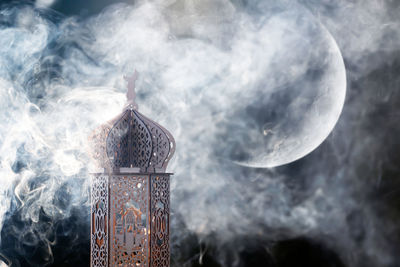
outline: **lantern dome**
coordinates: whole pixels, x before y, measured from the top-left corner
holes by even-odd
[[[135,81],[137,76],[136,72],[132,77],[125,77],[128,83],[127,104],[122,113],[114,119],[102,126],[96,131],[95,138],[97,143],[95,156],[100,166],[114,172],[126,171],[133,172],[165,172],[168,163],[175,151],[175,142],[173,137],[170,132],[160,125],[145,116],[138,111],[138,107],[135,101]]]

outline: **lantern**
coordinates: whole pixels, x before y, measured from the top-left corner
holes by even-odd
[[[170,173],[165,172],[167,165],[175,150],[175,143],[171,134],[163,127],[138,112],[138,107],[135,102],[135,94],[134,90],[136,73],[131,77],[125,78],[128,82],[128,103],[121,114],[95,131],[91,139],[93,143],[93,155],[96,161],[103,171],[92,175],[91,200],[91,267],[115,266],[168,267],[170,263],[169,228],[169,214],[170,210],[169,195],[170,190],[169,185]]]

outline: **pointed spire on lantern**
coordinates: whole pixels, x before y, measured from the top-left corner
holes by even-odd
[[[127,102],[126,109],[133,109],[137,110],[138,108],[138,106],[135,101],[136,96],[135,89],[135,84],[138,77],[138,72],[135,70],[133,74],[129,76],[125,75],[124,74],[124,78],[127,83],[128,90],[126,95],[127,97]]]

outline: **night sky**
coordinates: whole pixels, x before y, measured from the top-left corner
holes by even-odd
[[[226,15],[225,5],[259,22],[266,13],[268,19],[286,11],[303,10],[326,28],[335,40],[341,52],[346,70],[346,97],[341,115],[330,135],[315,150],[298,160],[272,168],[253,168],[232,163],[236,155],[242,156],[240,133],[235,132],[237,124],[246,125],[250,117],[263,125],[273,113],[283,122],[286,117],[263,108],[264,98],[249,96],[250,102],[241,106],[241,101],[230,100],[229,112],[220,112],[215,103],[219,96],[202,94],[201,87],[211,87],[215,80],[223,80],[228,68],[216,67],[215,76],[200,68],[198,81],[194,77],[185,92],[175,89],[188,84],[189,78],[180,78],[181,72],[171,74],[176,80],[163,77],[160,72],[170,73],[170,61],[179,61],[177,54],[163,55],[174,59],[159,60],[154,55],[162,58],[163,51],[141,49],[152,44],[133,44],[138,51],[132,58],[145,63],[133,62],[141,74],[137,100],[139,107],[155,116],[176,137],[178,154],[168,169],[175,174],[171,194],[171,266],[238,267],[393,267],[400,266],[400,57],[400,1],[325,1],[305,0],[280,2],[236,0],[228,1],[218,0],[222,7],[218,9],[208,0],[200,9],[198,18],[209,22],[203,29],[188,31],[180,29],[180,19],[171,34],[173,40],[184,41],[182,56],[191,55],[189,50],[213,47],[225,52],[234,50],[226,39],[232,29],[227,21],[239,21],[238,17]],[[44,1],[3,1],[0,10],[0,118],[0,169],[0,205],[1,209],[0,258],[8,266],[89,266],[90,247],[90,209],[87,170],[78,162],[86,162],[87,158],[74,142],[76,132],[82,132],[82,137],[103,118],[93,119],[92,114],[103,110],[92,107],[112,102],[107,110],[119,112],[125,89],[120,75],[132,67],[129,58],[114,62],[110,56],[124,41],[108,46],[104,40],[123,37],[118,31],[127,10],[146,16],[155,12],[152,8],[140,9],[146,1],[76,0],[59,0],[49,4]],[[35,43],[34,37],[17,37],[21,28],[39,36],[41,32],[34,23],[49,25],[45,43]],[[183,2],[173,0],[162,6],[159,1],[149,1],[162,10],[185,10]],[[115,88],[116,98],[99,100],[110,91],[75,89],[89,86]],[[291,62],[282,61],[274,66],[283,73],[290,73]],[[190,107],[191,120],[178,112],[184,102]],[[146,21],[143,25],[156,30],[153,36],[168,30]],[[145,108],[158,101],[165,107],[155,111]],[[303,82],[298,80],[293,90],[302,90]],[[74,162],[75,172],[61,162]],[[179,153],[179,147],[188,147],[192,143],[199,144]],[[246,89],[237,94],[246,100]],[[214,29],[221,29],[224,34],[214,35]],[[24,22],[27,13],[35,17]],[[209,134],[213,127],[218,128],[215,135]],[[58,155],[58,141],[64,151]],[[204,59],[193,57],[193,64]],[[270,84],[260,82],[256,86],[261,87]],[[179,16],[171,11],[165,16]],[[211,48],[204,55],[214,55]],[[35,118],[34,124],[28,123],[30,117]],[[78,114],[86,119],[73,119]],[[319,71],[305,72],[311,76]],[[120,23],[112,30],[114,21]],[[278,71],[270,76],[280,76]]]

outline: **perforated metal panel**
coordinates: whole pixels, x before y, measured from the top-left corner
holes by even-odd
[[[109,220],[109,203],[108,205],[109,197],[109,190],[108,175],[99,175],[93,177],[92,181],[91,198],[92,207],[91,208],[91,266],[96,267],[104,266],[108,266],[108,255],[109,251],[108,246],[109,238],[109,228],[108,224]]]
[[[129,168],[137,167],[143,172],[153,172],[157,170],[165,171],[167,165],[175,150],[175,142],[171,134],[163,127],[147,118],[135,110],[129,109],[113,121],[114,123],[106,138],[106,151],[109,162],[111,164],[110,169]]]
[[[92,193],[91,266],[96,267],[114,266],[155,267],[168,267],[170,262],[169,225],[170,200],[169,189],[169,174],[149,174],[101,174],[93,176]]]
[[[169,228],[170,200],[169,177],[168,175],[152,175],[151,178],[151,267],[162,267],[169,266],[170,260]]]

